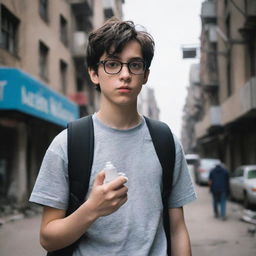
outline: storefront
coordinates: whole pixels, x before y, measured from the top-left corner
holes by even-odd
[[[79,117],[79,111],[77,105],[40,82],[29,75],[18,69],[12,68],[0,68],[0,203],[8,200],[9,202],[18,203],[22,205],[26,204],[28,196],[32,188],[45,151],[56,134],[66,127],[67,123]]]

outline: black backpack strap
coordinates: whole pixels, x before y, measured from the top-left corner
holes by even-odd
[[[90,177],[93,160],[94,150],[94,132],[92,116],[91,115],[79,119],[72,122],[68,124],[67,134],[68,148],[68,163],[69,185],[69,203],[68,208],[66,214],[67,216],[74,212],[84,201],[89,188]],[[74,250],[79,240],[69,246],[57,251],[47,253],[47,256],[72,256]]]
[[[74,121],[68,124],[68,164],[70,197],[69,200],[69,207],[67,212],[67,216],[68,215],[75,211],[84,201],[85,197],[88,192],[94,153],[94,132],[92,116],[90,115]]]
[[[175,160],[176,153],[175,148],[175,144],[173,136],[171,131],[167,124],[159,121],[154,120],[144,117],[146,121],[152,140],[157,155],[161,164],[163,171],[162,176],[163,192],[162,190],[163,211],[163,215],[164,227],[167,239],[167,251],[168,255],[171,255],[171,247],[170,232],[169,213],[168,200],[171,192]]]

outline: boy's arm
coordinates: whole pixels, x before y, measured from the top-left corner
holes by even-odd
[[[54,251],[66,247],[79,239],[97,218],[111,214],[123,205],[127,200],[127,187],[123,185],[128,181],[123,177],[120,176],[113,181],[107,184],[103,184],[105,176],[104,172],[100,172],[96,177],[91,193],[87,201],[83,204],[73,213],[65,218],[65,210],[62,210],[49,207],[44,207],[40,232],[40,241],[42,246],[48,251]]]
[[[183,209],[182,207],[178,208],[173,208],[169,209],[170,226],[171,246],[171,255],[174,256],[191,256],[191,249],[190,240],[187,228],[185,222],[184,218]]]

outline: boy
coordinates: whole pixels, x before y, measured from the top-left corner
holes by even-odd
[[[87,200],[71,216],[65,217],[68,201],[67,140],[67,129],[60,133],[53,141],[46,153],[30,201],[44,205],[40,235],[41,244],[48,251],[53,251],[67,246],[80,239],[79,244],[72,255],[78,256],[93,255],[162,256],[167,256],[167,243],[164,231],[162,218],[161,179],[162,169],[153,146],[145,120],[137,111],[137,97],[142,87],[147,81],[149,73],[149,69],[154,52],[154,41],[148,33],[136,30],[133,22],[123,22],[116,19],[111,19],[89,36],[89,43],[87,51],[87,62],[89,74],[92,81],[101,92],[99,111],[93,115],[94,131],[95,136],[94,157]],[[182,206],[196,198],[181,146],[175,137],[176,159],[172,188],[172,192],[169,200],[169,211],[172,252],[173,256],[186,256],[191,255],[189,236],[185,225]],[[102,169],[107,161],[111,161],[120,172],[124,172],[128,178],[121,176],[109,183],[104,183],[105,173]]]

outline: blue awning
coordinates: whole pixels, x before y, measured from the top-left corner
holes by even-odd
[[[66,98],[62,95],[54,91],[28,74],[18,69],[14,68],[0,67],[0,110],[14,110],[29,114],[38,118],[43,119],[61,126],[66,126],[67,123],[78,118],[79,118],[79,109],[77,105]]]

